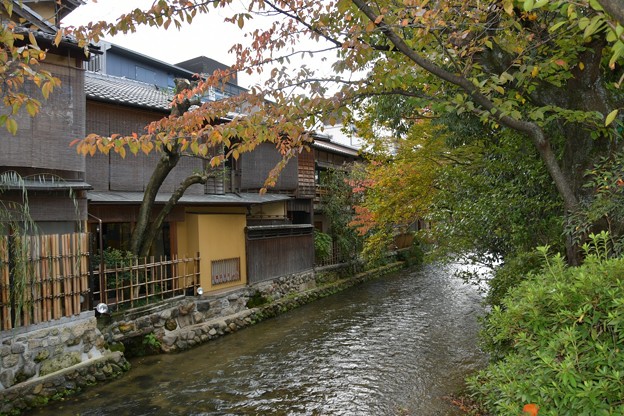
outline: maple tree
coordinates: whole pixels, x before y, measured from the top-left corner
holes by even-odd
[[[353,192],[360,200],[354,207],[356,216],[350,224],[362,235],[367,236],[364,249],[365,256],[371,259],[382,258],[396,235],[407,232],[415,222],[428,216],[436,193],[436,181],[440,171],[451,159],[445,141],[445,137],[440,126],[432,126],[429,121],[421,121],[410,128],[407,136],[398,142],[393,135],[386,136],[380,135],[365,123],[359,123],[359,131],[363,137],[368,138],[370,147],[373,151],[368,154],[369,162],[359,168],[364,171],[352,175],[351,181]],[[387,149],[393,149],[392,154]]]
[[[472,112],[494,127],[512,129],[523,134],[537,150],[568,212],[574,211],[584,196],[583,175],[598,154],[603,155],[611,151],[618,133],[615,128],[621,97],[619,72],[623,49],[621,21],[603,10],[602,2],[532,1],[516,2],[509,0],[494,3],[422,0],[365,2],[360,0],[321,3],[310,1],[258,1],[249,2],[249,10],[231,15],[229,21],[242,27],[257,14],[270,13],[279,16],[270,27],[253,31],[250,45],[234,45],[238,60],[234,70],[261,71],[270,64],[277,64],[304,52],[297,49],[302,39],[322,40],[315,52],[331,50],[336,52],[335,76],[321,77],[305,65],[293,73],[280,66],[271,67],[270,79],[261,87],[253,88],[247,96],[236,98],[250,103],[257,111],[235,122],[234,126],[205,128],[184,119],[182,123],[196,134],[188,138],[200,151],[201,139],[208,136],[214,143],[227,138],[233,130],[245,139],[231,151],[249,151],[258,141],[279,139],[285,154],[306,145],[306,131],[316,127],[319,117],[343,117],[351,109],[366,105],[368,97],[391,94],[421,98],[423,108],[433,111]],[[136,30],[142,24],[167,27],[192,20],[196,13],[209,12],[210,6],[223,7],[230,2],[157,1],[150,10],[129,12],[114,23],[95,23],[74,33],[89,33],[88,41],[105,34]],[[86,151],[128,148],[135,152],[147,140],[165,144],[173,137],[182,137],[171,129],[172,119],[154,126],[147,136],[111,139],[101,138],[82,142],[80,149]],[[230,74],[220,73],[206,80],[188,94],[195,94]],[[212,106],[194,114],[193,118],[213,117],[217,108]],[[576,257],[573,244],[569,244],[568,256],[572,262]],[[221,104],[221,108],[241,104],[234,99]],[[330,83],[336,85],[334,94],[327,94]],[[266,107],[267,99],[275,104]]]
[[[421,102],[420,109],[435,113],[448,111],[473,113],[495,128],[516,130],[534,146],[568,212],[574,212],[589,192],[583,188],[583,174],[599,156],[609,155],[618,145],[619,110],[622,106],[621,70],[624,48],[620,0],[547,1],[543,0],[476,2],[414,0],[366,2],[362,0],[313,1],[309,0],[252,0],[245,11],[232,13],[226,20],[244,30],[248,21],[261,14],[274,16],[272,25],[251,31],[249,44],[232,45],[238,61],[231,71],[219,71],[178,96],[174,103],[220,85],[237,71],[266,72],[270,79],[245,94],[201,106],[198,110],[151,124],[145,134],[113,137],[88,137],[76,146],[83,153],[116,151],[120,153],[169,149],[174,143],[204,156],[211,145],[226,144],[230,154],[214,157],[215,166],[228,156],[236,157],[264,141],[274,142],[287,159],[306,146],[309,140],[308,132],[318,127],[318,121],[346,118],[352,110],[366,107],[371,96],[388,95],[410,97]],[[212,7],[224,10],[232,1],[158,0],[147,10],[133,10],[113,22],[95,22],[63,32],[84,46],[105,36],[139,30],[142,25],[179,28],[184,22],[191,23],[198,14],[211,12]],[[286,65],[294,56],[302,62],[320,52],[334,52],[333,76],[321,76],[305,64],[293,72]],[[254,110],[226,125],[216,125],[210,121],[244,105]],[[568,257],[572,263],[577,259],[576,244],[568,242]],[[308,38],[320,42],[309,50],[300,47]],[[279,169],[279,165],[267,183],[269,187]]]

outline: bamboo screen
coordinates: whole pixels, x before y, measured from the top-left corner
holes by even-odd
[[[89,290],[88,277],[89,273],[88,260],[88,233],[76,233],[74,234],[33,236],[25,237],[18,236],[0,237],[0,330],[6,330],[21,326],[25,326],[79,314],[89,306],[87,301]]]

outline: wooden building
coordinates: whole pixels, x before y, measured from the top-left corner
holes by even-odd
[[[25,179],[30,209],[30,215],[44,234],[56,234],[76,232],[87,218],[87,200],[85,190],[90,187],[85,181],[85,161],[69,144],[74,139],[85,137],[85,106],[83,62],[87,59],[83,50],[67,39],[63,39],[57,48],[52,44],[60,19],[83,2],[76,0],[29,0],[13,0],[13,21],[22,21],[24,26],[15,30],[31,31],[42,49],[48,49],[46,59],[40,65],[40,69],[48,71],[63,82],[46,101],[34,85],[25,84],[24,88],[42,103],[37,117],[30,117],[24,108],[17,116],[18,130],[14,137],[4,127],[0,128],[0,173],[14,171]],[[22,185],[6,183],[8,190],[1,195],[5,205],[10,201],[22,202]],[[9,19],[0,5],[0,19]]]
[[[266,195],[258,192],[269,172],[282,157],[271,144],[262,144],[252,152],[244,154],[237,160],[229,160],[206,185],[193,185],[185,194],[167,220],[158,244],[153,249],[154,254],[201,255],[201,285],[205,291],[220,290],[304,271],[313,268],[312,201],[314,194],[308,184],[300,187],[299,159],[290,160],[276,184]],[[176,65],[169,65],[114,45],[101,45],[102,52],[98,66],[91,63],[85,77],[86,107],[86,133],[104,134],[141,132],[145,125],[168,114],[174,77],[192,77],[194,72],[181,67],[188,64],[195,69],[203,62],[209,67],[215,62],[202,57]],[[159,154],[128,156],[122,160],[116,153],[86,158],[86,180],[93,188],[88,194],[92,233],[96,233],[101,220],[104,246],[128,248],[131,232],[151,173]],[[164,183],[157,198],[157,204],[164,203],[182,179],[194,171],[207,169],[206,162],[197,158],[183,158]],[[239,94],[245,90],[231,82],[224,91],[230,94]],[[206,98],[216,100],[222,97],[215,95]]]

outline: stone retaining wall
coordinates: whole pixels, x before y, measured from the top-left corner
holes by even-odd
[[[238,329],[253,322],[251,311],[246,305],[252,296],[260,296],[268,301],[275,301],[292,294],[302,292],[316,286],[314,270],[304,272],[286,276],[220,294],[207,295],[200,297],[185,297],[154,306],[141,308],[111,316],[109,321],[101,329],[105,339],[109,344],[126,343],[134,339],[142,338],[149,334],[153,334],[160,344],[161,352],[169,352],[183,350]]]
[[[15,329],[0,333],[0,413],[4,414],[25,409],[45,403],[50,397],[63,395],[68,391],[114,377],[129,367],[122,354],[113,354],[106,348],[104,339],[97,327],[97,322],[93,312],[86,312],[78,316]]]
[[[188,349],[260,321],[277,315],[311,301],[337,292],[354,285],[400,268],[403,263],[395,263],[388,266],[343,279],[336,277],[330,278],[326,275],[317,275],[312,271],[283,277],[236,290],[225,294],[200,297],[189,297],[150,310],[136,311],[114,317],[114,321],[102,330],[107,341],[127,343],[131,339],[152,334],[157,339],[162,352],[175,352]],[[251,308],[247,307],[248,299],[258,295],[264,300],[264,304]]]

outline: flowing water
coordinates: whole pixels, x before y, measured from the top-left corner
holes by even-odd
[[[365,415],[458,415],[447,397],[461,389],[463,376],[485,365],[485,356],[477,346],[478,316],[482,312],[478,290],[452,277],[452,267],[430,266],[416,271],[405,271],[360,285],[180,354],[154,356],[132,360],[132,369],[118,380],[88,389],[82,393],[32,413],[36,415]]]

